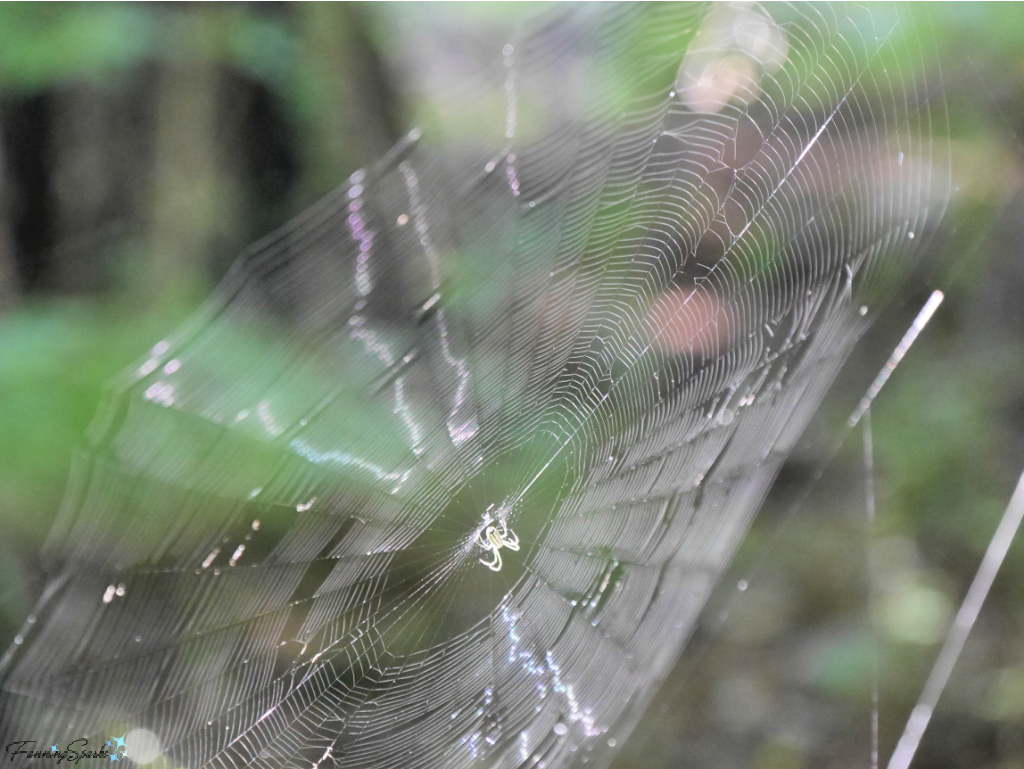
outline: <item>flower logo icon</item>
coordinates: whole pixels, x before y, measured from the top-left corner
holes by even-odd
[[[128,747],[125,742],[125,733],[120,738],[112,737],[106,742],[106,746],[114,751],[109,756],[111,762],[117,761],[128,756]]]

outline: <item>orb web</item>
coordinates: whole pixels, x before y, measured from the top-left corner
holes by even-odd
[[[66,499],[43,558],[58,567],[26,631],[2,662],[2,731],[46,741],[139,730],[156,767],[306,767],[569,766],[610,761],[689,637],[705,600],[788,454],[855,341],[910,269],[941,214],[947,195],[941,102],[916,82],[929,56],[906,12],[851,6],[680,6],[563,8],[505,43],[489,69],[378,163],[245,253],[206,307],[113,384],[72,470]],[[515,536],[519,550],[487,540],[488,525]],[[921,71],[903,72],[893,62],[919,62]],[[480,563],[498,552],[500,569]]]

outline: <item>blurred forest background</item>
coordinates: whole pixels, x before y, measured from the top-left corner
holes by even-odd
[[[138,357],[199,305],[242,247],[290,218],[382,153],[429,107],[430,95],[497,54],[513,23],[538,9],[511,5],[211,4],[4,4],[0,4],[0,646],[7,646],[42,589],[45,567],[37,555],[61,500],[70,459],[98,403],[104,381]],[[948,103],[956,192],[943,232],[919,273],[856,352],[823,413],[781,476],[773,495],[707,612],[707,621],[615,765],[619,767],[806,767],[870,766],[870,683],[873,654],[867,585],[872,584],[880,649],[882,757],[893,747],[1024,465],[1024,199],[1024,8],[1017,4],[952,4],[914,9],[914,22],[936,38],[940,59],[930,75],[929,92]],[[918,767],[1024,767],[1024,541],[1014,544],[921,748]],[[934,287],[946,292],[947,300],[878,400],[873,416],[878,517],[872,566],[868,569],[861,434],[855,432],[797,511],[792,506],[807,489],[844,420]]]

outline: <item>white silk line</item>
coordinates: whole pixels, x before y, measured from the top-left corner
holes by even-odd
[[[1024,474],[1022,474],[1000,523],[990,542],[980,566],[959,610],[900,739],[888,764],[888,769],[907,769],[911,763],[939,699],[978,615],[1024,516]]]
[[[870,409],[868,409],[862,423],[864,459],[866,530],[866,558],[868,570],[868,611],[871,627],[872,662],[871,685],[871,769],[879,769],[879,669],[880,647],[877,620],[874,576],[875,572],[876,509],[873,446],[873,438]]]
[[[847,426],[853,429],[870,407],[872,402],[923,329],[927,324],[944,299],[943,291],[935,290],[931,295],[898,345],[867,391],[857,407],[847,421]]]

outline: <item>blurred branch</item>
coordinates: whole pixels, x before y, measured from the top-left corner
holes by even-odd
[[[297,106],[305,136],[303,140],[305,176],[303,198],[312,199],[335,187],[353,171],[385,153],[397,139],[395,92],[388,80],[381,59],[369,40],[363,11],[347,4],[311,3],[297,6],[300,45],[296,90]]]
[[[201,290],[208,275],[207,265],[218,230],[234,228],[237,217],[228,196],[221,194],[223,170],[217,144],[220,74],[211,50],[217,47],[220,30],[219,9],[208,10],[204,7],[190,15],[169,17],[173,32],[200,37],[199,45],[208,48],[184,59],[171,58],[160,64],[155,95],[155,124],[149,210],[150,266],[144,279],[156,297],[171,298],[195,288]]]
[[[0,314],[10,309],[14,302],[18,293],[17,278],[14,261],[13,242],[10,223],[8,190],[9,186],[3,142],[0,142]]]

